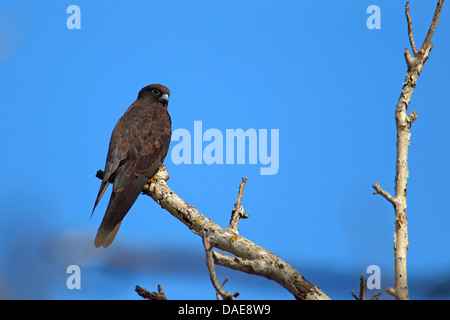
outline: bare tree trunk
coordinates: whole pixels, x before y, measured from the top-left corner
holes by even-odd
[[[395,189],[395,197],[393,197],[386,191],[382,189],[378,183],[373,185],[374,193],[380,194],[393,204],[395,212],[394,250],[395,264],[395,287],[385,290],[399,300],[405,300],[409,299],[407,276],[406,254],[409,247],[408,234],[408,225],[406,213],[407,203],[406,199],[407,195],[407,179],[409,174],[408,167],[408,148],[410,143],[411,131],[410,131],[412,123],[417,119],[417,114],[415,110],[408,115],[407,110],[419,76],[422,70],[430,52],[433,47],[431,40],[437,24],[444,0],[439,0],[435,12],[430,28],[420,50],[417,51],[412,33],[412,23],[409,13],[409,3],[408,1],[405,8],[408,25],[408,33],[414,57],[409,50],[405,48],[405,57],[408,69],[406,75],[401,94],[396,107],[395,116],[397,131],[397,149],[396,166]]]

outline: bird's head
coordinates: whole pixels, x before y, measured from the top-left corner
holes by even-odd
[[[153,84],[145,87],[141,89],[138,95],[138,99],[145,99],[151,101],[157,102],[157,101],[161,102],[164,106],[167,106],[169,99],[170,94],[170,90],[166,87],[160,84]]]

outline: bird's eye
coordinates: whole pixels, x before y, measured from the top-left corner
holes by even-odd
[[[162,92],[158,89],[152,89],[152,92],[156,95],[160,95],[161,93]]]

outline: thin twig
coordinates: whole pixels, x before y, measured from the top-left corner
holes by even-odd
[[[221,297],[225,300],[236,300],[236,297],[240,294],[237,292],[232,294],[222,289],[226,281],[220,286],[215,269],[213,256],[212,253],[212,249],[206,234],[204,233],[202,234],[203,244],[205,249],[206,257],[206,262],[210,275],[211,281],[216,291],[217,297]]]
[[[420,50],[421,54],[424,54],[429,46],[431,45],[432,47],[431,40],[432,38],[436,28],[442,8],[443,4],[445,0],[439,0],[436,7],[432,22],[429,29],[425,39],[422,45]]]
[[[372,300],[378,300],[380,295],[382,294],[381,290],[380,292],[373,294],[371,298],[369,299]]]
[[[365,296],[367,289],[367,279],[364,279],[364,274],[361,274],[360,279],[360,289],[359,296],[355,294],[356,293],[352,290],[351,292],[353,297],[357,300],[366,300]],[[383,292],[379,292],[374,294],[373,294],[370,300],[378,300],[378,298],[382,293]]]
[[[228,282],[229,278],[227,276],[222,283],[220,287],[223,289],[224,285]],[[217,300],[221,300],[222,298],[220,294],[216,291],[216,296]]]
[[[231,217],[228,229],[238,234],[239,230],[238,229],[238,223],[240,219],[244,219],[248,218],[248,214],[245,212],[241,201],[242,197],[243,189],[247,181],[247,177],[243,177],[239,189],[237,201],[234,206],[233,208]]]
[[[364,276],[365,275],[361,274],[360,279],[360,287],[359,296],[355,294],[356,293],[352,290],[351,292],[353,297],[357,300],[365,300],[365,295],[367,288],[367,280],[368,279],[364,280]]]
[[[386,191],[381,188],[378,182],[372,185],[375,190],[373,193],[374,194],[379,194],[381,195],[395,206],[396,202],[396,199],[393,197]]]
[[[415,44],[414,38],[412,32],[412,23],[409,12],[410,5],[409,4],[409,0],[406,4],[406,6],[405,10],[407,19],[408,29],[408,34],[410,42],[414,55],[417,55],[417,50]]]

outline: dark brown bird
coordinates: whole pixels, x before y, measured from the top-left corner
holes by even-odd
[[[165,86],[158,84],[152,84],[141,89],[136,100],[119,120],[112,133],[109,146],[103,178],[93,211],[110,183],[114,184],[112,194],[105,214],[96,236],[94,243],[96,247],[108,247],[114,239],[119,229],[123,219],[138,197],[148,180],[152,178],[162,164],[168,152],[171,136],[171,119],[167,109],[170,92]]]

